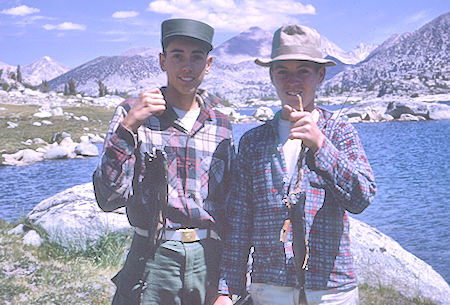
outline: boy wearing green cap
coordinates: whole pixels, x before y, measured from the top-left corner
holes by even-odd
[[[160,55],[160,67],[167,75],[167,86],[145,90],[135,99],[125,101],[117,107],[107,134],[102,155],[93,177],[95,193],[99,206],[107,212],[126,205],[128,218],[135,231],[131,247],[122,270],[112,279],[118,287],[112,304],[212,304],[217,296],[217,288],[222,232],[224,225],[224,205],[230,179],[230,165],[234,152],[234,148],[231,125],[227,117],[213,108],[220,100],[198,88],[211,67],[212,59],[209,53],[212,49],[213,29],[205,23],[188,19],[170,19],[162,23],[162,43],[163,51]]]
[[[255,305],[282,305],[315,304],[358,305],[358,292],[350,248],[348,213],[361,213],[373,200],[376,188],[372,171],[356,131],[347,120],[315,106],[316,89],[324,79],[327,66],[336,65],[333,61],[322,58],[319,34],[314,30],[300,25],[286,25],[277,30],[273,37],[271,58],[266,60],[257,59],[255,63],[269,68],[271,80],[282,103],[282,108],[273,119],[249,131],[241,137],[228,207],[229,226],[224,245],[219,286],[220,296],[214,305],[232,304],[229,295],[246,295],[246,266],[250,248],[253,247],[250,295]]]

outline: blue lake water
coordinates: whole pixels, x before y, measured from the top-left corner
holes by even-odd
[[[352,216],[375,227],[401,244],[404,248],[428,263],[450,283],[450,211],[448,207],[450,200],[450,140],[450,121],[427,121],[425,122],[394,122],[355,124],[375,174],[378,190],[374,202],[361,214]],[[13,221],[26,214],[40,201],[73,186],[89,182],[97,163],[97,158],[87,158],[56,161],[47,161],[23,167],[0,167],[0,218]],[[244,132],[259,123],[234,124],[236,143]]]

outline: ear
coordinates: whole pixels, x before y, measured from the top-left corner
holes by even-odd
[[[271,83],[274,84],[273,77],[273,73],[272,64],[269,69],[269,72]]]
[[[209,55],[206,60],[205,74],[206,73],[207,75],[210,71],[213,59],[213,57]]]
[[[165,54],[161,53],[159,54],[160,66],[160,67],[162,71],[166,72],[167,68],[166,70],[166,58]]]
[[[326,67],[324,66],[322,66],[318,71],[319,76],[319,80],[318,84],[321,84],[323,81],[325,77],[326,73]]]

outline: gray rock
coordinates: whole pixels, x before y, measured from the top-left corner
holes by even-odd
[[[55,147],[50,147],[46,152],[43,157],[47,160],[64,159],[69,158],[70,154],[70,152],[67,148],[59,146],[53,146]]]
[[[18,225],[12,229],[8,231],[8,234],[24,234],[26,231],[26,229],[24,225],[22,224],[20,224]]]
[[[47,125],[53,125],[53,122],[52,122],[48,120],[42,120],[42,124]]]
[[[104,141],[104,139],[98,134],[88,134],[89,138],[89,141],[92,143],[103,143]]]
[[[23,238],[23,240],[26,245],[30,245],[38,247],[42,244],[42,239],[38,233],[35,230],[31,230],[27,232]]]
[[[351,251],[353,255],[355,264],[355,270],[360,283],[366,283],[370,286],[376,287],[381,284],[381,285],[392,288],[408,297],[422,296],[430,299],[439,304],[447,304],[450,299],[450,288],[447,282],[429,265],[412,254],[403,249],[397,242],[374,228],[362,222],[350,217],[350,225]]]
[[[75,186],[41,202],[28,214],[28,218],[32,221],[42,226],[47,231],[50,240],[61,244],[66,247],[72,247],[80,249],[84,249],[87,245],[97,240],[107,232],[122,232],[130,229],[130,227],[124,209],[120,209],[114,212],[108,213],[103,212],[98,206],[95,200],[92,183],[89,183],[81,185]]]
[[[85,156],[94,157],[99,155],[99,152],[97,146],[91,143],[82,142],[76,146],[74,152],[78,155]]]
[[[426,120],[426,118],[422,116],[414,115],[406,113],[405,114],[401,114],[399,118],[397,119],[400,121],[421,121]]]
[[[41,161],[43,160],[43,153],[37,152],[31,149],[25,149],[17,152],[13,154],[4,154],[2,155],[4,159],[3,165],[17,165],[19,166],[28,164]]]
[[[7,123],[7,126],[8,124],[7,128],[15,128],[19,126],[19,124],[9,121]]]
[[[52,117],[52,113],[48,111],[44,111],[46,110],[42,111],[41,111],[33,114],[34,117],[41,118],[48,118]]]
[[[33,141],[33,143],[37,144],[41,144],[46,145],[48,144],[46,141],[41,138],[34,138]]]
[[[257,119],[263,121],[272,119],[274,116],[274,114],[271,108],[264,106],[260,106],[262,107],[257,108],[252,115]]]
[[[42,161],[43,157],[43,154],[35,151],[31,149],[26,149],[22,151],[24,152],[23,153],[21,161],[28,164],[36,162]]]
[[[51,112],[53,116],[62,116],[64,115],[64,111],[63,111],[62,107],[58,107],[60,106],[57,107],[50,110],[52,111],[49,112]]]
[[[435,103],[433,103],[429,105],[429,113],[428,115],[429,119],[434,120],[450,120],[450,106],[445,104]]]
[[[63,139],[67,137],[71,137],[71,135],[69,133],[65,132],[58,132],[53,135],[52,140],[51,142],[53,143],[57,142],[55,143],[60,143],[62,140]]]

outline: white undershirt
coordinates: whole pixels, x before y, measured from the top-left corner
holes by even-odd
[[[283,151],[286,163],[287,174],[288,179],[290,180],[294,172],[296,165],[301,149],[301,145],[302,141],[299,139],[289,139],[290,127],[290,122],[281,118],[279,121],[279,126],[278,130],[280,142],[283,146]],[[315,108],[312,112],[313,119],[316,124],[319,117],[319,113]]]
[[[192,128],[200,113],[200,108],[199,108],[192,110],[186,111],[172,106],[173,109],[178,116],[179,117],[180,125],[185,128],[188,132],[191,131]]]

